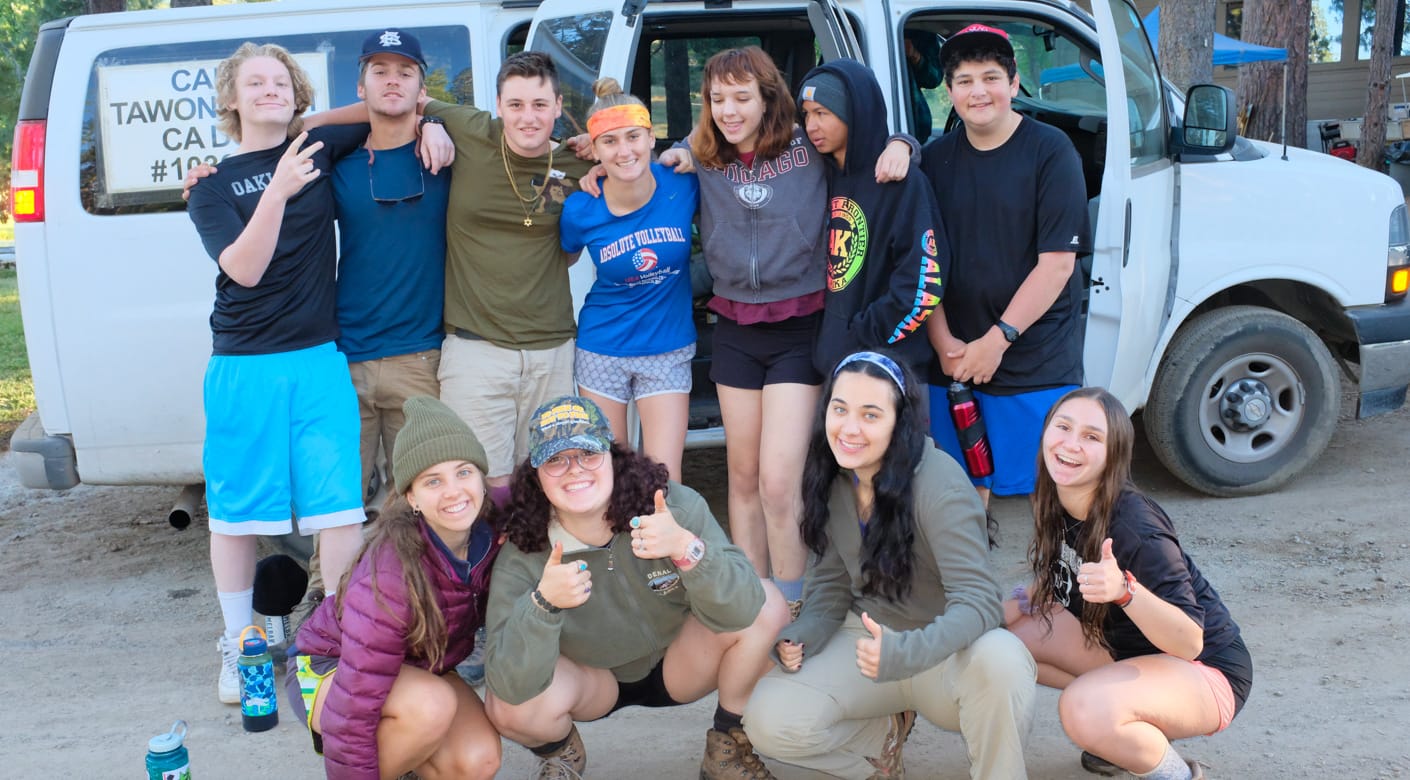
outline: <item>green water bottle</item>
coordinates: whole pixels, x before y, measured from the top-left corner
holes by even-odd
[[[243,728],[249,732],[261,732],[273,728],[278,722],[275,674],[264,631],[260,627],[252,625],[241,632],[241,653],[238,662],[241,684],[241,709]],[[245,637],[253,631],[258,636]]]
[[[191,780],[188,752],[183,743],[188,730],[185,722],[179,719],[173,725],[170,731],[153,737],[149,741],[149,749],[145,759],[149,780]]]

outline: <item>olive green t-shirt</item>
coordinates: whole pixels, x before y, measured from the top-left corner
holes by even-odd
[[[567,264],[559,242],[558,222],[564,200],[577,189],[577,181],[593,163],[580,160],[568,149],[560,148],[541,157],[523,158],[502,145],[503,123],[488,112],[472,107],[430,100],[423,113],[443,119],[456,150],[447,215],[446,293],[444,315],[447,331],[464,330],[501,347],[513,349],[546,349],[558,346],[576,334]],[[518,191],[517,197],[506,173],[506,161]]]

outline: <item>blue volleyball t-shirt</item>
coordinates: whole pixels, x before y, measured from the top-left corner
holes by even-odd
[[[614,358],[653,355],[680,349],[695,342],[690,279],[691,227],[698,201],[698,182],[695,175],[679,175],[653,162],[650,170],[656,181],[656,191],[646,205],[630,214],[618,216],[610,212],[604,199],[578,192],[567,198],[559,222],[561,247],[569,253],[588,249],[597,275],[578,316],[577,347]]]

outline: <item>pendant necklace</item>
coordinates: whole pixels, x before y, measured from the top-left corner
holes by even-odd
[[[501,140],[501,150],[505,173],[513,191],[524,213],[523,226],[532,227],[533,223],[531,212],[532,208],[538,201],[541,196],[538,192],[527,198],[523,197],[518,189],[508,161],[508,152],[505,137],[502,129]],[[545,190],[553,169],[553,148],[550,144],[548,160],[548,168],[545,174],[544,181]]]

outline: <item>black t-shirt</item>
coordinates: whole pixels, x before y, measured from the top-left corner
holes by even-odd
[[[1216,591],[1181,548],[1170,519],[1152,499],[1136,491],[1126,491],[1117,499],[1109,532],[1113,553],[1121,570],[1129,570],[1141,585],[1155,595],[1180,609],[1204,629],[1204,645],[1198,660],[1225,673],[1241,707],[1251,689],[1252,663],[1238,628]],[[1066,517],[1065,544],[1054,572],[1054,590],[1058,601],[1080,621],[1084,602],[1076,582],[1077,569],[1083,561],[1077,551],[1085,546],[1088,524]],[[1102,632],[1117,660],[1160,653],[1121,608],[1111,607],[1107,612]]]
[[[333,229],[335,206],[331,187],[333,162],[366,140],[368,129],[365,124],[311,130],[305,146],[321,140],[325,145],[310,158],[322,174],[287,201],[273,258],[257,285],[244,288],[219,269],[216,279],[216,296],[210,321],[215,355],[268,354],[302,349],[336,339],[336,248]],[[218,171],[192,188],[187,210],[211,258],[215,259],[239,237],[252,216],[289,142],[269,149],[232,155],[219,162]]]
[[[979,338],[998,322],[1017,290],[1037,264],[1040,252],[1089,252],[1090,234],[1085,188],[1080,159],[1069,139],[1057,129],[1025,117],[1009,140],[995,150],[980,151],[971,146],[964,131],[958,129],[924,146],[921,167],[932,183],[951,246],[951,267],[943,307],[952,334],[966,342]],[[990,383],[980,388],[992,394],[1011,394],[1082,382],[1082,330],[1079,326],[1080,276],[1075,270],[1069,283],[1049,310],[1010,346]]]

